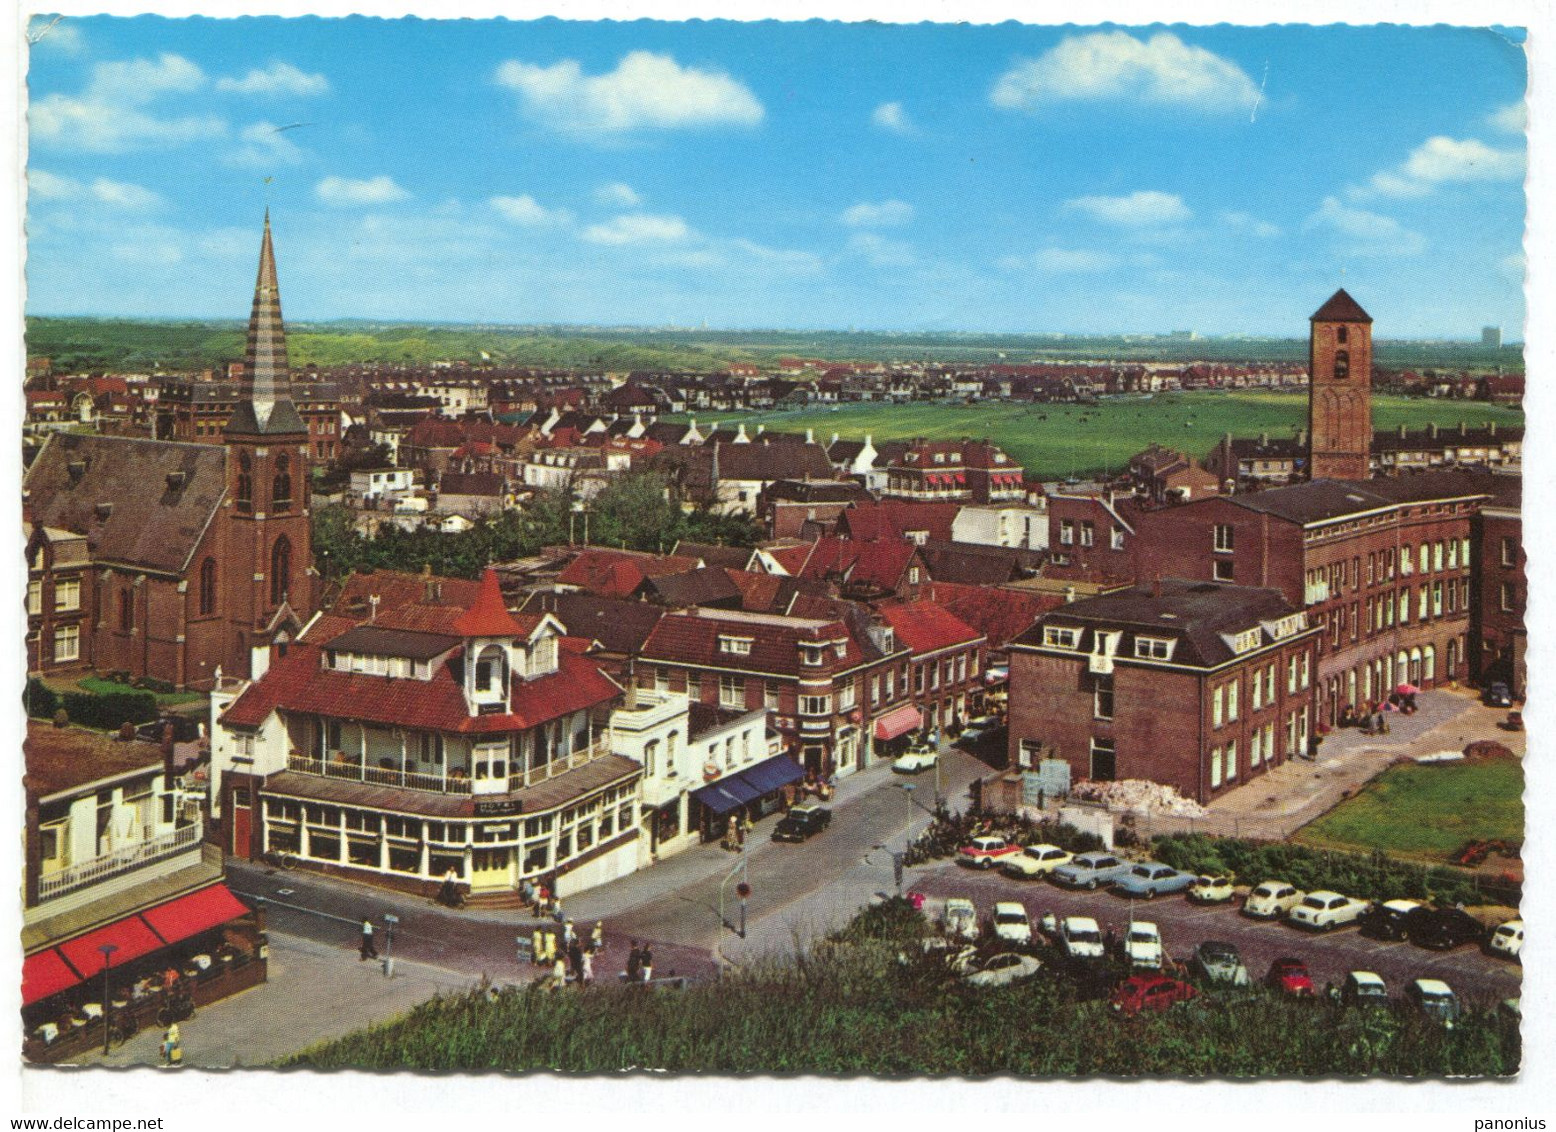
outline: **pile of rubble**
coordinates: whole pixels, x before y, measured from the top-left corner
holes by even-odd
[[[1145,780],[1120,780],[1116,781],[1082,781],[1073,786],[1069,794],[1072,799],[1101,803],[1111,809],[1142,816],[1156,815],[1196,818],[1207,816],[1208,810],[1196,802],[1184,797],[1171,787]]]

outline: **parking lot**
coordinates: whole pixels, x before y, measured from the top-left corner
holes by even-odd
[[[1341,983],[1349,970],[1370,970],[1380,975],[1397,996],[1410,981],[1425,976],[1444,980],[1468,1003],[1490,1004],[1520,994],[1521,971],[1516,963],[1490,956],[1470,945],[1446,952],[1425,950],[1407,942],[1385,942],[1363,936],[1352,926],[1328,933],[1311,933],[1280,922],[1252,920],[1239,914],[1240,901],[1218,906],[1196,906],[1180,895],[1131,902],[1106,891],[1091,892],[1063,890],[1045,880],[1019,881],[993,870],[980,871],[945,863],[910,871],[904,890],[920,892],[935,901],[958,895],[973,900],[981,918],[991,917],[995,901],[1021,901],[1036,928],[1043,914],[1090,916],[1122,938],[1132,917],[1157,923],[1168,955],[1186,962],[1200,942],[1215,939],[1235,944],[1254,980],[1262,979],[1276,957],[1295,956],[1306,961],[1316,988]]]

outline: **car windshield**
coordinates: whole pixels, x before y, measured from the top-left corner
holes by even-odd
[[[1016,912],[998,912],[995,918],[997,923],[1005,924],[1026,923],[1026,917],[1024,913]]]
[[[1156,942],[1156,937],[1155,933],[1148,930],[1140,929],[1134,929],[1129,934],[1129,940],[1132,942]]]
[[[1073,941],[1090,943],[1093,942],[1100,942],[1100,935],[1097,931],[1090,929],[1078,929],[1070,933],[1070,937]]]

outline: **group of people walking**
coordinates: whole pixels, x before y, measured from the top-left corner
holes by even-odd
[[[602,921],[597,921],[586,941],[577,935],[571,921],[563,920],[560,931],[549,931],[539,926],[533,929],[530,936],[530,956],[534,965],[551,968],[549,978],[553,987],[560,987],[571,981],[580,986],[589,986],[594,980],[594,960],[604,948],[604,929]]]

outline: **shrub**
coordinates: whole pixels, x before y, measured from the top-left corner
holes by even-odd
[[[34,677],[27,681],[24,698],[27,715],[44,719],[52,716],[62,707],[59,695],[40,680]]]
[[[105,730],[115,730],[125,723],[136,724],[148,722],[157,718],[158,711],[154,694],[146,691],[108,693],[100,695],[84,692],[66,692],[63,698],[63,706],[73,723]]]
[[[134,681],[134,687],[145,689],[160,694],[169,694],[176,691],[176,687],[172,682],[151,676],[144,676]]]

